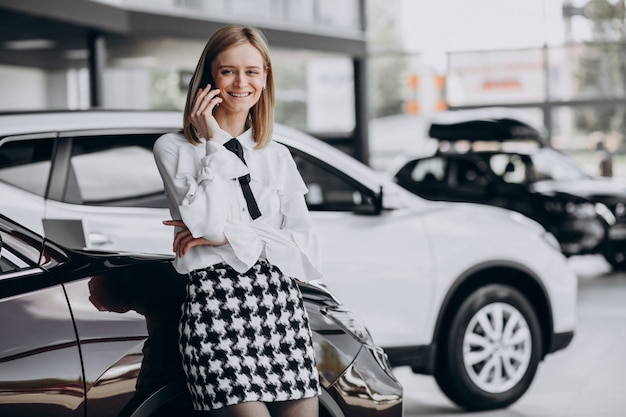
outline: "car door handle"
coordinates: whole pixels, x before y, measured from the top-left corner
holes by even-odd
[[[92,245],[97,246],[101,246],[114,243],[112,238],[108,235],[102,233],[96,232],[91,232],[88,236],[89,244]]]

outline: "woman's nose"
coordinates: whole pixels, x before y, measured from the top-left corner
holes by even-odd
[[[244,74],[238,74],[235,79],[235,85],[238,87],[245,87],[247,84],[247,80]]]

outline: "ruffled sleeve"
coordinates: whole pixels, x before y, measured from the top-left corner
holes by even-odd
[[[252,227],[247,223],[240,223],[226,222],[224,229],[224,233],[229,243],[230,250],[225,246],[215,248],[222,258],[238,272],[244,272],[251,268],[257,261],[263,249],[263,242]]]
[[[173,199],[180,217],[194,237],[203,237],[208,240],[214,240],[219,239],[223,236],[224,228],[228,215],[228,191],[226,181],[248,173],[248,169],[237,157],[222,146],[207,141],[206,145],[205,156],[201,157],[196,148],[188,142],[167,140],[167,134],[164,140],[159,139],[155,144],[154,151],[155,159],[164,180],[165,191],[169,199]]]
[[[248,169],[233,153],[228,151],[222,146],[206,142],[207,155],[201,158],[199,167],[193,162],[197,154],[187,146],[180,149],[176,175],[176,179],[185,182],[187,190],[179,208],[181,218],[194,238],[203,237],[208,240],[216,240],[222,238],[228,215],[228,192],[226,180],[231,180],[248,173]],[[197,172],[190,171],[189,166],[197,169]]]
[[[278,183],[278,195],[280,203],[280,213],[282,220],[279,228],[269,227],[265,222],[253,222],[250,226],[256,229],[257,233],[266,243],[266,256],[270,262],[278,266],[286,274],[302,281],[306,281],[321,278],[322,274],[320,245],[313,223],[304,198],[307,188],[298,171],[292,156],[288,153],[281,158],[280,169],[275,178]]]

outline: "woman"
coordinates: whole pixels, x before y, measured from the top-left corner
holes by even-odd
[[[318,243],[304,198],[307,189],[287,148],[273,141],[274,82],[268,47],[263,35],[254,28],[231,25],[218,30],[207,43],[189,86],[183,121],[183,132],[163,135],[155,144],[154,155],[163,180],[172,218],[163,224],[176,227],[173,248],[177,255],[173,264],[179,273],[188,274],[187,294],[182,313],[179,342],[189,389],[195,409],[217,416],[317,416],[320,387],[309,325],[296,279],[305,281],[321,277]]]

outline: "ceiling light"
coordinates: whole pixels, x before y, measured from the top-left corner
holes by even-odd
[[[66,50],[63,54],[64,58],[71,60],[84,60],[89,58],[89,51],[86,49],[72,49],[70,50]]]
[[[2,42],[5,49],[19,50],[30,50],[47,49],[51,49],[55,47],[57,43],[56,41],[47,39],[26,39],[22,40],[16,40]]]

